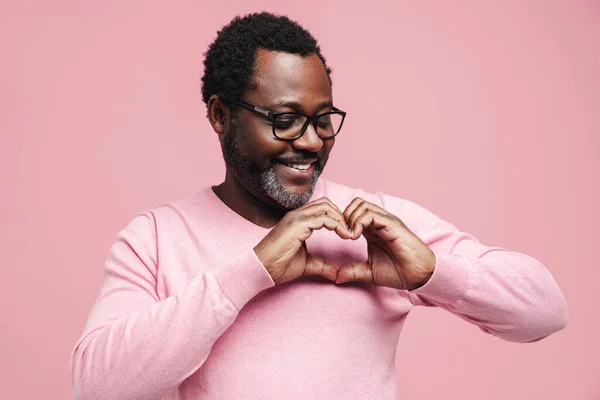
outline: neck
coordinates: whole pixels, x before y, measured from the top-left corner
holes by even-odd
[[[287,210],[280,208],[273,202],[268,202],[257,197],[244,188],[227,172],[224,182],[212,188],[214,192],[220,199],[226,205],[242,217],[256,225],[266,228],[271,228],[279,222],[287,212]]]

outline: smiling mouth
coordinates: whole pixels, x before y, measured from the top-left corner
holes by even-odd
[[[310,169],[311,169],[316,162],[316,160],[307,160],[303,162],[288,162],[276,160],[275,159],[276,163],[277,163],[299,171],[306,171]]]
[[[284,165],[285,165],[292,168],[303,171],[307,170],[313,165],[311,164],[302,164],[288,163],[284,163]]]
[[[314,172],[315,168],[316,161],[304,162],[303,163],[299,162],[286,162],[276,161],[276,164],[283,166],[285,171],[291,176],[300,177],[304,178],[310,176]]]

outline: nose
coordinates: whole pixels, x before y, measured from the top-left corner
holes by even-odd
[[[308,125],[306,130],[302,136],[292,142],[294,148],[308,151],[312,152],[316,152],[320,150],[323,145],[323,141],[317,134],[313,124],[312,123]]]

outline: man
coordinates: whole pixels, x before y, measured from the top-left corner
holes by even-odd
[[[409,311],[416,305],[439,306],[478,326],[483,331],[513,342],[535,342],[565,327],[567,319],[566,302],[547,269],[529,256],[482,244],[413,202],[379,193],[373,195],[319,178],[342,126],[346,114],[334,106],[329,68],[313,36],[288,18],[262,12],[235,19],[220,31],[206,54],[203,94],[209,120],[220,141],[226,166],[224,183],[139,214],[119,233],[106,262],[103,288],[71,357],[74,397],[80,399],[390,399],[396,396],[394,359],[397,341]]]

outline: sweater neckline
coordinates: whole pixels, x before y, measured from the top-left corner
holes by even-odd
[[[213,189],[214,185],[210,185],[202,191],[207,202],[219,215],[227,220],[232,224],[245,231],[263,237],[271,230],[271,228],[267,228],[257,225],[241,216],[224,203],[216,194]],[[316,182],[314,192],[309,201],[322,197],[322,192],[323,178],[319,178]]]

